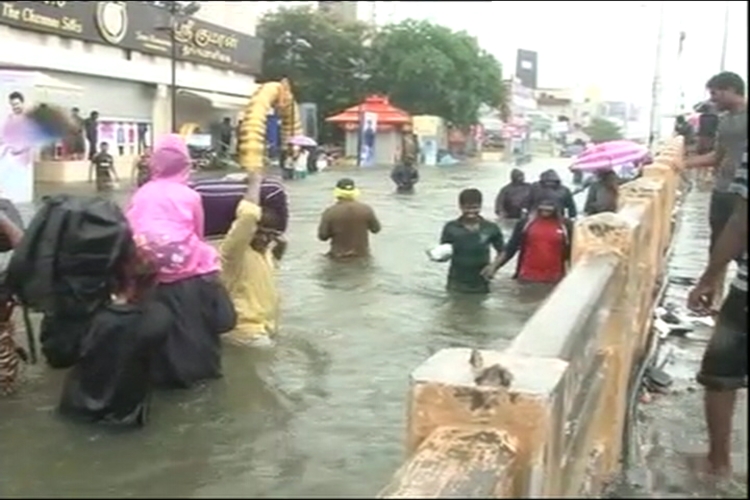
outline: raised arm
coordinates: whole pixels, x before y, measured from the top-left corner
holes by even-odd
[[[245,195],[238,205],[235,219],[227,234],[222,241],[219,248],[223,263],[231,263],[236,261],[244,252],[249,245],[256,232],[261,215],[261,209],[259,205],[260,189],[260,177],[256,174],[248,174],[248,187]]]

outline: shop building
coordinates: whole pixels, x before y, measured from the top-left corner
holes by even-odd
[[[36,74],[29,88],[11,89],[1,83],[5,106],[9,89],[25,93],[27,103],[42,100],[67,108],[77,107],[85,117],[92,111],[98,111],[100,118],[100,140],[109,142],[118,163],[130,165],[143,146],[171,128],[171,108],[172,55],[169,14],[147,2],[81,1],[0,1],[0,71]],[[254,35],[258,13],[254,2],[200,2],[201,8],[195,15],[176,24],[176,105],[178,125],[190,122],[206,128],[225,117],[230,117],[233,122],[255,88],[255,78],[260,74],[262,61],[262,41]],[[88,164],[75,171],[45,168],[46,163],[61,160],[54,155],[38,162],[45,164],[36,168],[37,180],[80,180],[88,175]],[[15,76],[10,81],[23,81]]]

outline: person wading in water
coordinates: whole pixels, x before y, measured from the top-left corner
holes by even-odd
[[[619,179],[614,171],[608,170],[598,174],[598,180],[589,187],[586,201],[584,207],[584,213],[587,215],[593,215],[604,212],[616,212],[618,203],[619,191]]]
[[[524,209],[524,203],[530,195],[531,188],[531,184],[526,182],[524,172],[519,169],[512,169],[510,176],[510,183],[503,187],[499,192],[495,201],[495,212],[498,218],[503,219],[521,219]]]
[[[322,214],[318,230],[318,238],[322,241],[330,241],[330,250],[328,255],[335,259],[342,259],[369,256],[369,233],[378,234],[381,229],[381,225],[372,207],[357,200],[359,192],[353,180],[345,178],[338,181],[334,190],[334,196],[337,202],[325,210]]]
[[[505,248],[485,271],[484,276],[489,279],[519,252],[519,257],[514,278],[527,283],[557,283],[564,277],[569,263],[572,238],[572,223],[561,215],[561,211],[553,197],[540,199],[533,214],[518,221]]]
[[[441,245],[451,245],[453,249],[451,254],[447,285],[448,290],[453,292],[486,294],[490,292],[488,280],[484,276],[487,266],[491,263],[490,247],[494,248],[499,255],[503,249],[503,237],[500,228],[495,224],[485,219],[480,215],[483,201],[481,191],[472,188],[463,190],[459,195],[458,202],[461,215],[456,219],[446,223],[442,231],[440,241]]]

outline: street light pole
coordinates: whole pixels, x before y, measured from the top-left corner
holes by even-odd
[[[170,57],[171,81],[170,90],[171,112],[171,127],[172,133],[178,133],[177,114],[177,84],[176,80],[177,64],[177,42],[176,38],[177,16],[179,5],[176,1],[171,1],[169,5],[170,19]]]
[[[657,40],[656,44],[655,65],[652,86],[652,102],[650,118],[649,136],[648,147],[652,147],[654,142],[660,134],[661,128],[661,116],[662,70],[662,58],[665,30],[665,7],[664,2],[660,2],[659,9],[659,19]]]
[[[730,13],[730,2],[726,0],[725,5],[725,10],[724,21],[723,34],[721,54],[720,61],[720,71],[726,71],[726,60],[728,44],[729,23]]]
[[[178,133],[177,110],[177,82],[176,80],[178,52],[176,33],[180,19],[186,17],[190,17],[200,10],[200,4],[196,2],[185,3],[176,1],[159,2],[156,6],[168,13],[168,26],[160,26],[155,29],[162,31],[167,31],[169,35],[170,45],[170,92],[169,92],[171,103],[171,129],[173,133]]]

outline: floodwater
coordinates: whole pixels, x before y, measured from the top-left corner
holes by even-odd
[[[428,262],[424,251],[436,244],[443,223],[456,215],[456,196],[463,187],[478,187],[485,193],[485,213],[490,217],[496,191],[508,179],[510,166],[483,164],[442,168],[424,168],[416,195],[396,195],[385,170],[365,170],[347,173],[326,172],[290,184],[292,214],[289,252],[278,273],[283,299],[282,328],[278,348],[266,354],[227,345],[224,357],[224,378],[189,391],[155,394],[150,424],[142,430],[125,433],[67,423],[54,414],[64,373],[43,368],[43,363],[27,368],[25,383],[16,397],[0,400],[0,496],[115,497],[373,497],[401,464],[409,373],[436,350],[451,346],[481,347],[498,340],[514,338],[547,291],[524,289],[509,279],[511,265],[499,274],[490,297],[449,298],[444,289],[447,265]],[[367,263],[333,264],[323,257],[326,247],[315,239],[319,213],[331,201],[334,182],[345,174],[355,179],[362,191],[362,200],[374,206],[384,230],[372,238],[373,260]],[[552,159],[524,167],[533,181],[544,168],[561,167],[566,162]]]

